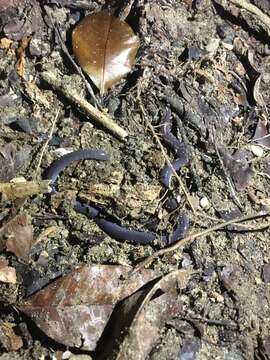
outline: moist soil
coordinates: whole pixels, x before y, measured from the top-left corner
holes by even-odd
[[[73,202],[76,195],[106,209],[106,213],[127,227],[158,232],[172,231],[183,208],[190,219],[189,235],[209,229],[221,222],[251,214],[268,212],[269,200],[270,159],[268,150],[269,72],[270,67],[269,28],[255,15],[229,1],[191,0],[149,0],[135,0],[126,20],[140,39],[140,47],[132,71],[102,96],[89,80],[101,107],[130,135],[122,142],[81,112],[79,107],[44,80],[44,71],[60,77],[66,87],[93,103],[84,81],[72,64],[62,44],[72,57],[71,33],[77,22],[87,14],[100,11],[112,5],[112,1],[22,1],[10,0],[0,2],[0,114],[1,182],[6,183],[17,177],[39,181],[46,168],[65,151],[86,148],[103,149],[112,155],[110,162],[82,161],[70,165],[59,178],[58,192],[51,194],[38,194],[14,200],[7,199],[2,193],[0,218],[2,226],[20,213],[26,213],[31,220],[35,240],[27,262],[4,249],[0,258],[16,269],[17,283],[0,282],[1,322],[11,322],[24,343],[16,351],[0,337],[1,359],[22,359],[61,358],[65,348],[42,333],[22,314],[16,311],[16,305],[57,278],[84,264],[123,264],[133,266],[164,246],[159,242],[145,246],[116,240],[107,235],[90,219],[74,210]],[[270,317],[269,312],[270,252],[267,216],[207,233],[187,243],[185,247],[156,259],[150,267],[163,275],[176,268],[195,270],[187,286],[181,293],[183,312],[160,328],[160,337],[148,359],[267,359],[270,355]],[[164,153],[173,162],[175,154],[162,138],[159,126],[168,108],[172,111],[173,135],[188,145],[189,163],[178,172],[182,184],[174,177],[169,191],[160,184],[160,172],[165,164]],[[254,0],[253,4],[270,17],[269,1]],[[177,198],[177,207],[171,213],[166,206],[169,197]],[[255,137],[257,129],[264,129],[262,135]],[[255,140],[266,136],[264,144]],[[161,145],[157,141],[155,134],[160,137]]]

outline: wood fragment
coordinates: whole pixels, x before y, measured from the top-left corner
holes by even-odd
[[[17,71],[18,75],[22,78],[24,78],[25,66],[26,61],[25,57],[25,53],[26,49],[27,48],[30,41],[30,37],[23,37],[20,44],[18,51],[18,55],[19,59],[17,65]]]
[[[265,14],[256,6],[245,0],[230,0],[230,2],[236,5],[241,7],[259,18],[259,19],[268,29],[268,33],[270,33],[270,17]]]
[[[93,106],[72,89],[66,87],[63,83],[60,78],[57,77],[53,74],[49,72],[42,72],[42,77],[46,82],[57,90],[61,92],[64,96],[79,107],[85,113],[91,117],[97,122],[112,133],[114,135],[122,140],[128,136],[128,132],[121,127],[117,124],[104,112],[99,111],[98,109]]]
[[[49,193],[51,192],[50,181],[51,180],[43,180],[41,181],[29,181],[14,183],[0,183],[0,193],[3,193],[9,200],[20,199],[18,198],[23,198],[37,194]]]
[[[41,153],[38,162],[36,170],[34,175],[33,178],[36,179],[39,171],[39,169],[41,165],[42,159],[48,145],[52,138],[53,134],[56,124],[57,120],[59,115],[60,109],[58,109],[55,116],[50,130],[49,135],[41,151]]]

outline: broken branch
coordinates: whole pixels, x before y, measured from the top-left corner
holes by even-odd
[[[122,140],[129,135],[128,134],[127,131],[122,128],[118,125],[105,113],[100,111],[88,102],[72,89],[66,87],[63,83],[60,78],[49,72],[43,72],[42,77],[46,82],[54,88],[59,91],[69,100],[78,106],[85,113],[94,119],[94,120],[107,129],[114,135]]]

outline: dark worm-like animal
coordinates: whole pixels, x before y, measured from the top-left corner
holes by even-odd
[[[62,157],[53,163],[45,172],[43,177],[46,179],[50,179],[53,185],[54,185],[58,177],[62,171],[74,161],[90,159],[91,160],[107,161],[110,160],[110,155],[106,153],[106,152],[102,150],[90,149],[79,149],[81,150],[74,151],[62,156]]]
[[[162,183],[166,188],[170,188],[171,179],[173,174],[173,170],[178,171],[184,166],[188,163],[189,159],[187,146],[183,143],[178,140],[171,132],[172,127],[171,110],[167,108],[163,122],[161,124],[161,130],[162,136],[164,140],[171,149],[176,153],[177,159],[171,163],[172,166],[167,165],[163,168],[161,172],[160,179]]]
[[[101,209],[84,203],[77,198],[74,205],[75,210],[93,219],[102,230],[113,238],[120,240],[127,240],[141,244],[148,244],[159,238],[163,243],[168,244],[172,243],[185,235],[189,225],[188,217],[185,213],[180,215],[178,224],[170,236],[168,234],[159,236],[152,232],[127,229],[103,217],[101,213]],[[110,156],[104,150],[86,149],[82,149],[70,153],[63,156],[57,160],[45,171],[44,176],[45,179],[50,179],[55,190],[56,182],[61,172],[74,161],[83,160],[94,160],[105,161],[110,160]],[[165,141],[176,150],[177,155],[181,156],[184,152],[180,149],[182,145],[179,142],[170,132],[172,126],[168,123],[167,119],[163,126],[163,136]],[[163,184],[167,187],[169,187],[172,170],[163,168]],[[188,161],[185,153],[185,157],[177,159],[173,164],[177,170]]]

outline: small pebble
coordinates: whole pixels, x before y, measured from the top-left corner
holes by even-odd
[[[33,37],[30,42],[29,49],[30,54],[33,56],[46,56],[48,55],[50,51],[50,47],[49,43],[46,42],[39,38],[37,38]]]
[[[206,50],[212,55],[214,55],[218,49],[220,44],[220,39],[216,38],[212,38],[209,42],[206,47]]]
[[[199,203],[200,203],[201,208],[206,209],[204,208],[209,208],[210,204],[210,203],[207,197],[206,198],[205,196],[201,198]]]
[[[233,49],[233,44],[225,43],[227,42],[222,42],[222,46],[226,49],[232,51]]]
[[[261,146],[257,145],[253,145],[252,143],[249,147],[250,151],[257,157],[262,157],[264,154],[264,150]]]

